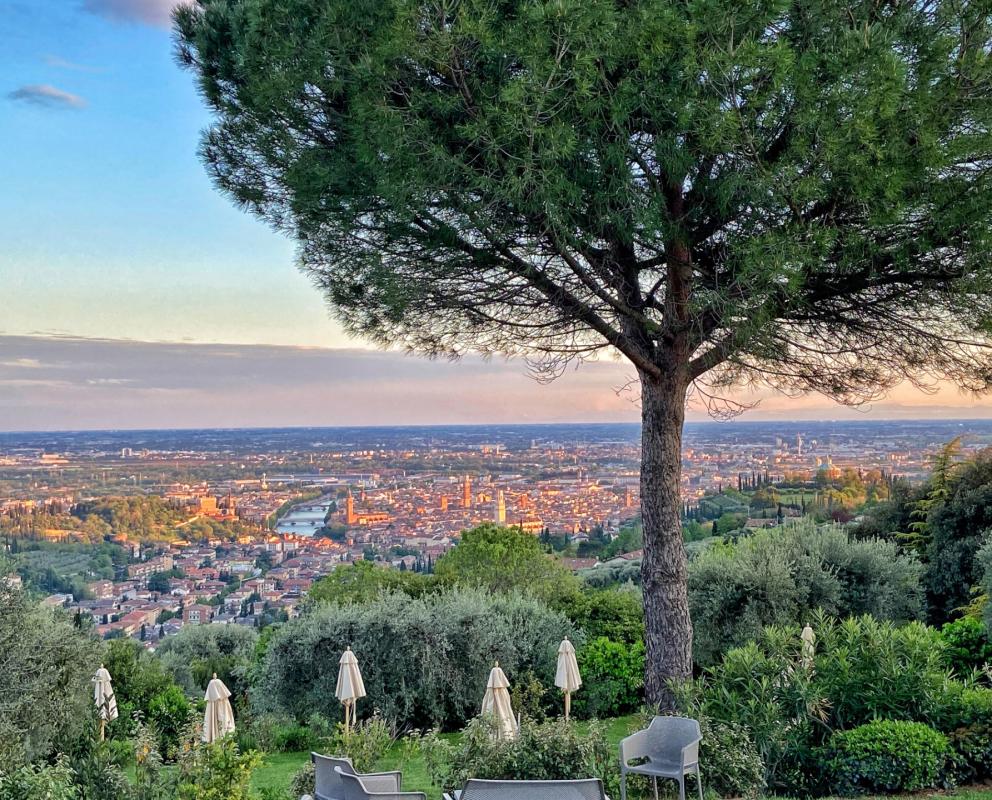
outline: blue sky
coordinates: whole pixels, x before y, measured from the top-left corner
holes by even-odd
[[[321,298],[295,267],[292,244],[241,212],[213,188],[196,156],[199,133],[210,122],[189,75],[175,66],[168,14],[176,0],[0,0],[0,279],[0,429],[158,426],[636,420],[637,404],[615,390],[630,380],[632,370],[619,363],[589,364],[550,388],[529,379],[520,363],[433,364],[360,349],[329,317]],[[868,412],[845,410],[818,396],[799,400],[767,396],[749,418],[834,418],[868,413],[873,416],[987,416],[992,406],[946,387],[932,397],[903,386]],[[706,416],[690,407],[690,419]]]
[[[176,67],[166,14],[171,0],[0,0],[0,32],[6,45],[0,56],[0,182],[0,271],[4,280],[0,333],[50,332],[99,337],[341,346],[345,341],[337,325],[329,320],[321,300],[294,266],[292,244],[235,208],[213,188],[195,154],[200,130],[209,122],[189,75]]]

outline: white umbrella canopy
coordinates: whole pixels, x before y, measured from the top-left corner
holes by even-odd
[[[508,680],[497,661],[490,672],[481,710],[482,715],[490,714],[494,716],[497,724],[497,738],[510,739],[517,735],[517,727],[512,708]]]
[[[555,685],[563,691],[565,698],[565,719],[568,720],[570,715],[570,708],[571,694],[579,689],[582,684],[574,647],[567,637],[561,643],[558,650],[558,657],[555,681]]]
[[[229,700],[231,693],[222,681],[215,674],[208,684],[205,695],[206,707],[203,725],[202,740],[208,743],[216,741],[225,735],[234,732],[235,726],[233,711]]]
[[[106,722],[115,720],[118,716],[118,712],[116,700],[112,686],[111,676],[102,664],[92,678],[94,685],[94,698],[100,721],[100,738],[103,739],[105,735]]]
[[[349,730],[354,720],[354,708],[357,700],[366,696],[366,692],[359,667],[357,659],[351,648],[347,647],[339,662],[339,670],[336,690],[335,694],[344,707],[345,715],[345,732]]]

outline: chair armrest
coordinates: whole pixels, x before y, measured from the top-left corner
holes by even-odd
[[[422,792],[367,792],[368,797],[378,800],[426,800],[426,795]]]
[[[642,730],[622,739],[619,745],[620,759],[622,765],[626,767],[630,759],[648,757],[649,754],[647,744],[649,740],[648,731]]]
[[[701,739],[697,739],[684,746],[681,750],[681,758],[683,767],[689,764],[698,763],[698,756],[699,746]]]
[[[359,776],[363,784],[369,792],[373,793],[384,792],[401,792],[402,773],[399,771],[388,771],[390,772],[372,773],[363,773]]]
[[[457,790],[451,793],[442,793],[442,800],[460,800],[460,791]]]

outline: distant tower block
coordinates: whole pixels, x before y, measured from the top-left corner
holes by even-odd
[[[448,498],[445,494],[440,497],[440,510],[443,512],[447,512],[448,508]]]
[[[496,523],[501,524],[505,524],[506,520],[506,509],[505,496],[503,490],[499,490],[493,501],[493,518]]]
[[[633,498],[633,494],[631,489],[628,486],[625,490],[624,500],[624,504],[625,508],[630,508],[634,505]]]
[[[346,523],[349,525],[353,525],[357,523],[357,517],[355,513],[354,502],[353,496],[350,490],[349,490],[346,502]]]
[[[464,508],[470,508],[472,505],[472,501],[471,478],[466,474],[463,485],[463,497],[462,499]]]

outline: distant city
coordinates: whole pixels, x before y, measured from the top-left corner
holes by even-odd
[[[342,563],[371,559],[396,569],[424,571],[457,542],[460,532],[489,521],[567,544],[573,570],[595,566],[603,551],[589,541],[612,542],[637,522],[639,511],[639,426],[618,424],[417,427],[162,430],[0,434],[0,534],[25,575],[50,596],[48,601],[91,619],[103,636],[138,636],[150,646],[188,624],[227,622],[257,626],[295,615],[312,583]],[[687,515],[701,536],[714,536],[722,514],[740,512],[734,526],[760,527],[805,514],[820,488],[864,477],[866,483],[923,480],[934,452],[960,436],[964,454],[992,445],[992,420],[689,423],[685,430],[682,492]],[[760,517],[737,490],[776,485],[798,487],[800,492],[767,504]],[[639,558],[636,546],[613,549],[619,559]]]

